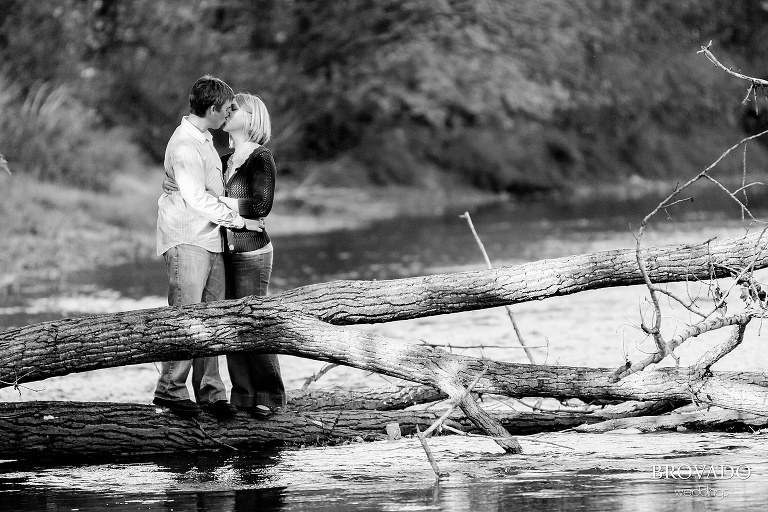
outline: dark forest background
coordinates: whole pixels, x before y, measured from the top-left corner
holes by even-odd
[[[0,5],[0,149],[16,172],[98,189],[105,186],[112,174],[161,162],[166,141],[187,109],[187,93],[192,82],[206,72],[223,78],[235,88],[261,94],[271,111],[275,135],[271,144],[284,180],[323,185],[362,186],[393,184],[419,186],[467,186],[514,193],[551,190],[577,183],[620,182],[632,176],[663,179],[695,173],[744,135],[763,126],[765,111],[741,103],[748,85],[714,68],[697,50],[712,39],[714,51],[723,62],[750,75],[768,76],[768,11],[762,1],[618,0],[444,0],[339,0],[1,0]],[[768,161],[759,151],[758,164]]]

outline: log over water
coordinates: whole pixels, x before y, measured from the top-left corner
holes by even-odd
[[[521,450],[497,420],[464,395],[467,384],[483,373],[474,391],[517,397],[532,396],[561,398],[692,401],[768,416],[768,391],[763,374],[704,373],[685,368],[664,368],[633,374],[615,383],[613,369],[528,365],[481,360],[346,327],[341,324],[381,322],[493,307],[605,287],[642,283],[634,250],[621,250],[547,260],[496,269],[384,281],[340,281],[310,286],[267,297],[255,297],[175,308],[160,308],[53,321],[0,332],[0,383],[4,386],[100,368],[248,351],[287,354],[351,366],[436,387],[458,403],[467,417],[511,453]],[[760,233],[703,245],[673,245],[646,250],[641,254],[652,280],[657,283],[729,275],[734,268],[763,268],[768,265],[768,251],[760,250],[767,242]]]
[[[372,411],[356,410],[328,411],[303,411],[291,409],[265,420],[255,420],[244,414],[220,423],[208,414],[201,414],[198,420],[183,419],[162,408],[151,405],[116,403],[46,402],[0,404],[0,433],[4,441],[0,445],[0,458],[47,458],[98,455],[107,456],[170,453],[196,450],[257,449],[258,445],[277,442],[295,445],[333,444],[358,440],[386,439],[386,423],[398,422],[403,435],[414,434],[417,424],[423,431],[440,416],[441,411]],[[595,414],[528,413],[511,411],[504,413],[494,413],[493,417],[512,433],[519,434],[566,429],[586,423],[596,423],[605,419]],[[454,412],[448,423],[451,427],[467,432],[479,432],[465,416]]]

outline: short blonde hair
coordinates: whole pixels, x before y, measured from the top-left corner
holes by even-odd
[[[258,95],[247,93],[237,93],[234,99],[240,109],[245,111],[248,115],[244,130],[246,136],[246,140],[260,144],[265,144],[271,139],[271,122],[269,113],[264,103]],[[230,147],[234,143],[230,138]]]

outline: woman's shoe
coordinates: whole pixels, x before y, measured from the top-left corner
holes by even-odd
[[[232,418],[236,415],[238,411],[236,407],[225,400],[219,400],[214,402],[202,404],[201,409],[211,414],[219,420],[224,420]]]
[[[258,419],[266,419],[270,417],[275,414],[275,410],[267,406],[263,405],[255,405],[251,410],[251,417]]]

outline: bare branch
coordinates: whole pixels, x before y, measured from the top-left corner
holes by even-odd
[[[424,450],[430,464],[437,478],[449,475],[447,473],[441,472],[433,455],[426,440],[425,436],[420,430],[418,424],[416,426],[416,434]]]
[[[452,427],[448,425],[444,425],[444,429],[461,436],[468,437],[476,437],[490,439],[495,440],[500,438],[469,432],[465,432],[461,430]],[[531,437],[526,437],[526,440],[530,441],[534,443],[546,444],[559,447],[573,450],[574,448],[569,446],[547,441],[544,441],[537,438]]]
[[[742,161],[742,186],[733,193],[735,194],[743,190],[744,194],[744,204],[747,205],[748,203],[748,197],[746,191],[746,179],[747,169],[746,160],[747,146],[745,143],[744,147]],[[741,218],[742,222],[745,220],[744,211],[745,210],[741,210]],[[757,106],[757,101],[755,101],[755,102]]]
[[[749,322],[753,315],[752,313],[743,313],[725,317],[719,317],[704,321],[687,327],[673,337],[668,344],[670,350],[673,350],[689,339],[700,335],[704,333],[716,330],[727,326],[738,325],[745,325]]]
[[[40,392],[45,389],[35,389],[31,387],[21,384],[20,381],[31,375],[35,373],[35,370],[31,370],[19,376],[17,372],[18,371],[14,370],[14,378],[13,382],[8,382],[0,379],[0,384],[7,386],[12,386],[18,393],[20,398],[22,395],[21,388],[26,389],[35,392]]]
[[[738,78],[749,81],[752,83],[750,90],[756,85],[764,86],[768,85],[768,81],[749,76],[736,72],[720,63],[719,61],[709,49],[712,43],[711,41],[706,47],[702,46],[700,51],[696,53],[702,53],[714,64],[729,74]]]
[[[739,188],[733,191],[733,194],[736,194],[744,190],[745,192],[747,188],[758,185],[765,186],[766,184],[762,182],[751,182],[753,183],[746,184]],[[747,198],[746,191],[745,194],[744,193],[745,200],[745,204],[747,204]],[[743,216],[741,220],[744,220]]]
[[[511,307],[507,304],[505,307],[507,314],[510,319],[519,342],[525,351],[528,358],[531,364],[536,364],[534,357],[528,346],[526,345],[513,314]],[[491,262],[483,244],[476,231],[472,222],[469,212],[466,212],[458,217],[465,218],[483,255],[488,268],[493,269]]]
[[[483,376],[487,373],[488,369],[484,368],[473,380],[468,388],[459,396],[454,399],[451,407],[442,415],[425,431],[421,432],[417,424],[416,429],[417,436],[437,477],[446,476],[447,474],[440,471],[436,461],[433,456],[425,438],[442,425],[445,420],[452,414],[456,407],[460,406],[464,407],[463,403],[468,399],[471,400],[470,395],[472,390]],[[495,441],[502,446],[517,445],[517,441],[508,435],[503,439],[499,438]]]
[[[754,267],[756,263],[768,244],[761,244],[761,239],[768,229],[764,227],[755,243],[755,248],[759,249],[756,253],[749,265],[748,265],[738,273],[731,272],[735,274],[733,282],[727,291],[723,294],[721,299],[715,303],[713,310],[704,318],[707,318],[720,309],[734,287],[742,283],[746,280],[746,276],[754,271]]]
[[[706,318],[708,316],[703,313],[694,307],[696,300],[691,300],[688,302],[685,301],[672,292],[665,288],[659,286],[653,285],[653,289],[658,292],[667,296],[672,299],[678,303],[687,310],[692,313],[702,317],[702,318]]]
[[[588,411],[593,408],[589,404],[585,404],[585,406],[576,408],[572,407],[559,407],[555,408],[549,407],[543,407],[537,404],[532,405],[527,403],[520,399],[514,398],[510,398],[510,400],[524,406],[529,408],[535,411],[552,413],[556,412],[561,413],[583,413]]]
[[[709,180],[722,190],[737,203],[740,207],[742,211],[742,216],[745,212],[753,222],[760,222],[753,216],[751,212],[747,207],[741,200],[736,197],[735,193],[730,192],[728,189],[717,180],[713,178],[708,174],[704,173],[703,177]]]
[[[754,84],[755,83],[751,84],[743,100],[742,99],[742,104],[746,104],[749,100],[750,95],[753,94],[753,93],[755,89]],[[757,109],[757,104],[756,107]]]
[[[745,313],[728,317],[720,317],[688,326],[674,336],[670,342],[663,342],[662,350],[658,350],[645,359],[628,367],[622,367],[617,370],[608,381],[615,382],[629,375],[643,370],[650,365],[660,362],[668,354],[672,355],[679,364],[679,358],[674,355],[673,351],[687,340],[698,335],[724,327],[732,325],[746,325],[752,317],[752,313]]]
[[[326,373],[339,365],[335,363],[328,363],[322,367],[319,371],[306,379],[302,386],[301,390],[306,391],[310,385],[314,382],[316,382]]]
[[[426,430],[423,432],[423,436],[427,436],[436,429],[440,427],[445,420],[449,417],[464,398],[468,396],[479,381],[487,372],[487,368],[484,368],[483,371],[476,376],[470,385],[463,394],[463,395],[452,401],[452,406]]]
[[[487,345],[483,344],[475,345],[453,345],[449,343],[445,344],[437,343],[432,343],[422,340],[422,345],[438,348],[455,349],[459,350],[466,349],[486,349],[490,348],[507,349],[515,349],[538,348],[547,348],[549,345],[531,345],[521,346],[499,345]]]
[[[748,321],[744,323],[736,325],[733,329],[731,334],[727,340],[721,344],[707,351],[692,367],[693,371],[702,376],[709,371],[711,366],[733,350],[742,342]]]
[[[668,204],[663,204],[662,209],[666,210],[666,209],[679,203],[686,202],[692,202],[694,198],[690,197],[686,197],[688,198],[678,199]]]
[[[726,150],[710,165],[682,186],[678,184],[673,192],[662,201],[642,220],[635,236],[636,242],[635,256],[643,280],[648,290],[653,308],[652,326],[647,326],[642,318],[641,327],[645,333],[653,336],[657,351],[641,362],[627,367],[622,367],[617,370],[613,378],[620,379],[627,375],[641,370],[651,364],[656,364],[670,353],[679,364],[679,358],[672,352],[677,345],[669,344],[662,338],[661,331],[662,314],[658,294],[664,293],[681,304],[689,310],[706,319],[713,313],[705,315],[694,310],[692,302],[689,306],[673,294],[653,284],[649,277],[648,272],[642,257],[642,239],[648,223],[658,212],[683,201],[676,198],[683,190],[702,178],[710,180],[723,190],[741,206],[742,214],[746,213],[755,223],[757,221],[744,203],[740,200],[717,180],[708,175],[709,171],[719,164],[726,156],[741,145],[768,132],[767,130],[743,139]],[[702,47],[702,51],[706,54],[708,58],[725,69],[709,51],[707,47]],[[716,297],[716,301],[722,306],[722,297]],[[719,309],[717,303],[714,312]]]

